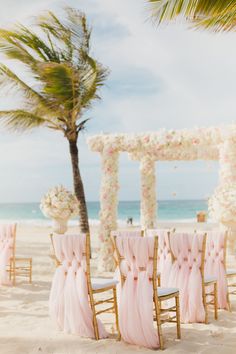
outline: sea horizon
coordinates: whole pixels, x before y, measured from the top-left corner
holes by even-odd
[[[207,211],[207,199],[180,199],[170,200],[166,199],[157,201],[158,209],[158,220],[196,220],[196,213],[201,210]],[[51,220],[45,217],[41,211],[39,202],[8,202],[6,203],[0,202],[0,221],[15,221],[21,223],[25,223],[50,225]],[[132,218],[135,225],[140,222],[140,200],[120,200],[118,206],[118,223],[126,223],[128,218]],[[87,201],[88,213],[90,223],[95,225],[99,223],[100,201]],[[78,222],[78,218],[71,219],[69,223],[73,224]]]

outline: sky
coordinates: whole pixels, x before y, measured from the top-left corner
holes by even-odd
[[[1,9],[0,16],[0,27],[7,27],[16,22],[27,23],[34,16],[48,9],[61,13],[61,8],[66,5],[78,8],[86,13],[89,23],[92,27],[92,54],[111,71],[105,86],[101,92],[102,100],[95,103],[89,114],[91,119],[84,134],[79,138],[80,164],[87,200],[98,200],[101,174],[99,154],[89,151],[86,142],[87,136],[102,132],[109,133],[135,133],[157,131],[162,128],[176,129],[218,125],[235,121],[236,113],[235,97],[236,57],[236,33],[216,34],[191,29],[190,25],[177,23],[158,27],[150,20],[150,13],[145,0],[69,0],[64,2],[52,0],[0,0]],[[16,134],[0,128],[0,202],[22,202],[39,201],[44,193],[50,188],[61,183],[72,190],[72,177],[69,153],[67,143],[61,134],[41,129],[22,134]],[[218,177],[218,162],[184,162],[156,162],[157,194],[159,199],[200,199],[209,197],[217,185]],[[140,200],[140,182],[139,163],[129,160],[127,155],[123,154],[120,158],[120,183],[119,200]],[[17,102],[10,92],[0,92],[0,109],[10,109]],[[18,64],[10,63],[11,68],[20,71]],[[7,63],[1,56],[0,61]]]

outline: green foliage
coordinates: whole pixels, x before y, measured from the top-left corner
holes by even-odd
[[[100,99],[99,90],[108,75],[108,70],[101,65],[98,61],[90,56],[90,42],[91,30],[87,25],[85,14],[71,8],[66,8],[63,22],[54,13],[50,12],[36,19],[35,31],[20,24],[11,30],[0,29],[0,51],[4,53],[7,58],[22,63],[26,69],[24,79],[20,78],[6,65],[0,64],[0,88],[9,87],[23,96],[23,103],[21,108],[0,112],[0,120],[4,125],[16,130],[27,130],[43,125],[53,129],[60,130],[64,133],[66,137],[76,139],[79,132],[83,129],[87,119],[82,119],[83,112],[90,108],[95,99]],[[25,78],[27,76],[34,80],[34,84],[29,84]]]
[[[235,30],[236,26],[236,0],[148,0],[151,6],[153,19],[159,24],[163,22],[167,22],[178,18],[187,20],[193,23],[194,27],[201,28],[205,28],[216,32],[223,31],[228,31]]]

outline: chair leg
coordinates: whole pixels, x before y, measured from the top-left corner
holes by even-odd
[[[117,294],[115,286],[113,289],[114,305],[116,320],[116,327],[118,335],[118,338],[116,339],[121,340],[121,336],[119,326],[118,308],[117,303]]]
[[[32,284],[32,259],[30,259],[30,265],[29,278],[29,283]]]
[[[11,282],[12,274],[12,259],[10,259],[9,273],[9,279]]]
[[[217,321],[218,318],[218,298],[217,287],[217,283],[218,282],[214,283],[214,316]]]
[[[95,338],[97,340],[99,340],[99,333],[97,321],[96,315],[96,311],[94,303],[93,294],[89,292],[90,300],[90,305],[92,310],[93,316],[93,323]]]
[[[157,322],[157,326],[159,341],[161,351],[162,350],[164,349],[164,345],[162,331],[161,324],[160,313],[160,309],[157,296],[155,295],[157,294],[154,294],[154,298],[155,312]]]
[[[231,312],[232,311],[231,306],[229,293],[229,289],[228,278],[227,281],[227,300],[228,310]]]
[[[158,287],[162,286],[161,285],[161,278],[159,274],[158,276],[158,280],[157,278],[158,282]]]
[[[13,286],[17,285],[16,284],[16,267],[15,260],[12,261],[12,265],[13,279]]]
[[[177,324],[176,322],[177,328],[177,338],[180,339],[181,339],[181,334],[180,319],[180,312],[179,299],[179,295],[177,295],[176,297],[175,295],[176,311],[176,320]]]
[[[203,286],[203,291],[202,289],[203,293],[202,297],[203,299],[203,304],[205,312],[205,324],[208,324],[208,311],[207,306],[206,295],[207,297],[205,289],[205,284],[201,285]]]

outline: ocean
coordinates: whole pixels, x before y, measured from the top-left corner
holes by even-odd
[[[158,219],[163,220],[185,220],[196,219],[196,213],[201,210],[207,211],[207,200],[164,200],[162,201],[158,201]],[[43,215],[39,207],[39,203],[0,203],[0,220],[8,221],[15,221],[24,223],[45,224],[49,224],[50,220]],[[140,217],[140,201],[120,201],[118,209],[118,220],[122,222],[126,222],[127,218],[133,217],[134,223],[139,223]],[[88,202],[88,211],[90,222],[96,225],[99,221],[99,202]]]

